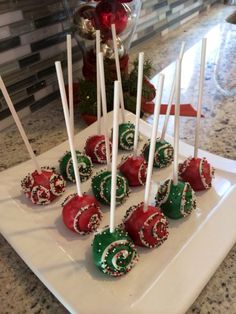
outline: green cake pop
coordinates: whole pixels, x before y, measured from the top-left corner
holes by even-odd
[[[133,150],[134,146],[134,140],[135,128],[134,124],[133,124],[129,122],[125,123],[121,123],[119,126],[119,135],[118,142],[119,148],[130,151]]]
[[[176,95],[175,114],[175,123],[174,154],[173,175],[173,179],[169,179],[164,182],[159,188],[157,193],[156,200],[158,205],[166,216],[173,219],[177,219],[185,217],[190,214],[192,210],[196,208],[196,199],[195,194],[189,183],[181,182],[178,181],[178,168],[179,146],[179,117],[180,107],[181,85],[181,60],[177,58],[176,65],[176,77],[175,84],[176,82],[175,91]]]
[[[157,194],[156,198],[156,202],[166,216],[173,219],[177,219],[185,217],[191,213],[196,207],[196,199],[195,194],[189,183],[179,182],[176,186],[171,179],[167,179],[160,187]]]
[[[93,243],[93,257],[95,265],[104,273],[109,275],[115,277],[121,276],[129,272],[138,261],[138,255],[137,250],[135,246],[131,240],[128,235],[124,230],[120,228],[116,228],[114,232],[110,232],[108,227],[101,232],[95,235]]]
[[[166,167],[171,164],[173,160],[174,150],[172,145],[166,141],[165,140],[161,141],[159,140],[161,139],[157,139],[156,144],[154,159],[154,167],[158,168],[162,168]],[[147,141],[149,142],[145,144],[143,148],[143,154],[146,161],[148,161],[150,146],[150,141]]]
[[[78,164],[78,168],[81,182],[88,180],[92,173],[92,168],[93,166],[90,157],[78,151],[76,151],[77,160]],[[63,157],[59,160],[59,164],[60,172],[64,178],[64,179],[68,181],[75,182],[75,178],[71,153],[72,152],[66,152]]]
[[[112,165],[112,175],[108,171],[108,176],[111,176],[111,181],[108,179],[108,185],[110,194],[109,195],[111,199],[110,204],[110,222],[109,227],[107,227],[103,230],[95,235],[93,243],[93,259],[96,266],[104,273],[114,277],[118,277],[123,275],[130,271],[136,263],[138,259],[138,254],[135,246],[125,231],[120,227],[115,228],[115,221],[117,190],[119,187],[117,177],[117,163],[118,141],[119,96],[119,82],[115,81],[114,98],[113,130],[114,130],[113,136]]]
[[[98,201],[104,204],[109,205],[111,200],[111,182],[112,176],[110,171],[102,171],[92,178],[92,189],[95,196]],[[126,178],[120,175],[117,175],[117,181],[116,198],[116,202],[117,204],[121,204],[129,194],[129,188],[128,183]]]

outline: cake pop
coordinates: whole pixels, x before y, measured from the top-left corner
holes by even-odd
[[[70,120],[70,124],[72,135],[74,135],[74,111],[73,88],[73,81],[72,58],[72,49],[71,36],[70,33],[67,37],[67,56],[68,78],[68,95]],[[59,161],[59,166],[60,172],[66,181],[75,182],[75,177],[73,167],[73,163],[72,159],[71,152],[66,152]],[[78,162],[80,178],[82,182],[86,181],[90,177],[92,173],[92,162],[89,156],[85,155],[78,151],[76,151],[77,162]]]
[[[92,189],[95,196],[97,200],[103,204],[109,205],[111,200],[111,179],[112,175],[110,171],[101,171],[101,172],[95,175],[92,179]],[[117,204],[121,204],[128,197],[129,193],[129,188],[127,180],[123,176],[119,175],[117,175],[117,183],[116,196],[116,200]]]
[[[106,149],[107,169],[100,172],[92,178],[92,186],[93,192],[98,201],[102,202],[104,204],[110,204],[111,183],[111,179],[112,175],[110,171],[110,164],[111,166],[110,157],[110,153],[109,155]],[[107,114],[106,106],[105,87],[104,66],[103,53],[99,53],[99,68],[101,87],[102,100],[102,104],[104,123],[104,127],[107,131]],[[129,194],[129,190],[127,181],[122,175],[117,175],[117,187],[116,191],[117,203],[121,203]],[[107,132],[105,134],[105,140],[107,146],[109,142]]]
[[[147,169],[147,163],[143,156],[140,156],[131,155],[127,156],[123,156],[121,161],[119,165],[119,169],[120,171],[128,181],[129,186],[137,186],[144,185],[146,181]]]
[[[105,136],[103,135],[93,135],[87,139],[85,146],[85,152],[91,159],[93,163],[105,164],[106,162],[106,149]],[[109,151],[111,152],[112,145],[110,141],[109,142]]]
[[[72,231],[82,235],[88,234],[92,232],[96,231],[100,224],[102,217],[102,213],[99,206],[97,201],[93,196],[85,194],[82,197],[77,194],[73,194],[68,196],[65,200],[62,205],[63,209],[62,214],[64,224]]]
[[[170,179],[168,179],[161,185],[158,191],[156,199],[156,203],[161,209],[164,214],[168,217],[173,219],[177,219],[185,217],[191,213],[196,207],[196,199],[195,194],[189,183],[179,181],[177,185]]]
[[[161,139],[157,139],[156,142],[155,152],[154,161],[154,167],[158,168],[162,168],[166,167],[171,164],[173,160],[174,150],[171,144],[164,140],[162,141],[159,140]],[[149,142],[145,144],[143,148],[143,153],[145,160],[148,160],[149,153],[150,147],[150,142]]]
[[[134,124],[133,124],[129,122],[125,123],[121,123],[119,126],[119,148],[126,150],[133,150],[134,146],[134,138],[135,128]]]
[[[161,184],[158,190],[156,198],[156,203],[161,209],[168,218],[177,219],[185,217],[190,214],[192,210],[196,208],[196,201],[195,194],[189,183],[185,183],[178,181],[178,165],[179,143],[179,121],[180,101],[181,79],[181,60],[177,60],[176,65],[176,85],[175,90],[176,94],[175,117],[175,123],[174,156],[173,179],[169,179],[164,182],[164,184]]]
[[[106,143],[105,138],[106,135],[108,138],[108,131],[105,127],[104,130],[104,134],[101,134],[101,95],[102,91],[101,90],[100,73],[100,69],[98,60],[98,56],[100,52],[101,48],[100,32],[98,29],[96,32],[96,58],[97,80],[97,134],[95,135],[90,136],[87,140],[85,146],[85,153],[91,158],[93,163],[104,164],[107,162],[106,154],[106,150],[110,150],[108,151],[111,152],[112,148],[112,145],[110,141]],[[103,117],[105,121],[107,119],[105,114],[103,111]],[[106,102],[106,94],[102,94],[103,98],[105,98],[105,104]],[[106,105],[105,107],[104,106],[106,112],[107,110]],[[109,152],[110,156],[111,158],[111,155]],[[107,121],[106,124],[107,126]]]
[[[78,167],[81,182],[88,180],[92,173],[92,168],[93,166],[90,157],[78,151],[76,151],[76,155],[79,169]],[[73,168],[73,164],[72,157],[70,152],[66,152],[63,157],[59,160],[59,164],[60,172],[64,178],[64,179],[68,181],[75,182],[75,177]]]
[[[152,248],[156,247],[160,245],[167,239],[168,235],[168,222],[164,216],[161,212],[159,208],[149,205],[150,190],[153,167],[153,162],[155,150],[156,132],[157,134],[158,123],[162,93],[164,80],[164,77],[161,73],[158,89],[158,96],[156,100],[155,110],[154,115],[154,121],[153,125],[151,138],[150,153],[148,163],[147,178],[146,182],[144,198],[144,202],[140,204],[130,207],[126,213],[123,221],[125,229],[136,245],[143,246],[148,248]]]
[[[130,271],[136,263],[138,259],[138,254],[135,246],[127,234],[121,227],[115,229],[115,220],[116,198],[117,167],[118,139],[118,125],[119,103],[118,99],[119,91],[119,84],[116,80],[114,91],[114,102],[113,125],[113,150],[112,171],[111,194],[110,217],[110,223],[109,227],[96,234],[93,243],[93,259],[96,266],[104,273],[114,277],[118,277],[123,275]]]
[[[110,232],[109,228],[107,228],[99,233],[95,235],[92,247],[93,247],[93,259],[95,264],[102,272],[106,274],[114,277],[118,277],[123,275],[127,273],[134,267],[138,260],[138,255],[137,250],[135,246],[131,240],[128,235],[124,230],[120,228],[115,228],[114,232]]]
[[[179,179],[189,183],[195,192],[196,191],[201,191],[207,189],[209,189],[212,185],[212,179],[214,175],[214,169],[209,163],[206,158],[195,158],[189,157],[189,158],[184,161],[184,162],[179,164]]]
[[[212,179],[214,175],[214,169],[207,160],[206,158],[199,158],[198,156],[199,138],[200,124],[202,105],[203,94],[204,80],[206,56],[206,39],[203,39],[202,42],[201,61],[200,72],[199,89],[198,104],[197,117],[197,121],[195,131],[195,133],[194,158],[190,157],[182,163],[179,164],[179,179],[189,183],[194,190],[195,191],[200,191],[208,189],[212,186]]]
[[[55,172],[55,169],[47,167],[43,168],[40,167],[34,152],[30,144],[24,129],[14,107],[4,83],[0,75],[0,88],[15,122],[33,163],[36,169],[33,173],[29,174],[22,180],[21,185],[23,191],[27,198],[31,200],[33,204],[42,205],[48,204],[65,191],[65,182],[61,176]]]
[[[169,234],[168,229],[168,222],[165,217],[163,213],[161,212],[159,208],[149,205],[147,211],[144,211],[144,202],[135,206],[130,207],[126,214],[124,218],[124,222],[125,228],[136,245],[145,247],[152,248],[156,247],[160,245],[167,239]]]
[[[144,54],[142,51],[139,55],[138,78],[137,94],[136,113],[136,118],[134,135],[133,140],[133,146],[134,154],[127,156],[123,156],[119,168],[120,172],[126,177],[130,186],[137,186],[144,185],[146,181],[147,163],[144,157],[138,155],[138,146],[139,126],[141,106],[142,85],[143,79],[143,72]]]
[[[60,61],[55,63],[61,97],[66,125],[73,165],[75,179],[77,190],[77,194],[75,194],[68,196],[62,205],[63,209],[62,213],[63,221],[68,229],[69,229],[80,234],[87,234],[96,230],[98,227],[102,218],[102,215],[99,206],[94,197],[86,194],[82,194],[80,178],[78,169],[79,169],[78,165],[76,152],[74,146],[74,138],[70,124],[70,120],[64,82],[62,70]]]
[[[29,174],[22,180],[21,185],[23,191],[27,198],[31,200],[33,204],[40,205],[46,205],[50,203],[57,197],[63,194],[65,190],[65,182],[62,176],[56,173],[54,168],[45,167],[45,168],[42,167],[39,173],[36,169],[33,173]]]
[[[172,145],[168,142],[165,139],[167,129],[171,110],[175,92],[175,76],[174,76],[171,89],[166,113],[163,127],[160,139],[157,139],[156,144],[155,154],[154,161],[154,167],[159,168],[163,168],[168,166],[172,163],[174,154],[174,150]],[[150,147],[150,143],[146,143],[143,148],[143,154],[146,160],[148,160],[149,151]],[[181,61],[183,58],[184,51],[185,45],[185,43],[183,42],[180,49],[179,58]]]

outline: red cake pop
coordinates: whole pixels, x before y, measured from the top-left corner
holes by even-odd
[[[65,190],[65,182],[62,176],[56,173],[54,168],[41,168],[41,174],[36,169],[32,174],[28,174],[21,182],[21,186],[27,198],[30,198],[33,204],[42,205],[46,205],[50,203],[57,197],[61,195]]]
[[[195,133],[194,158],[190,157],[181,164],[179,166],[179,178],[186,182],[189,182],[194,191],[199,191],[211,188],[211,184],[214,173],[214,169],[205,158],[198,158],[199,140],[200,126],[202,106],[203,96],[204,80],[206,57],[206,50],[207,42],[206,38],[202,39],[201,60],[200,70],[199,89],[198,101],[197,116],[195,131]]]
[[[147,163],[144,157],[142,156],[128,155],[130,156],[123,156],[120,164],[119,167],[120,172],[126,177],[130,186],[137,186],[144,185],[146,181],[147,169]]]
[[[95,135],[88,138],[85,145],[85,151],[86,155],[90,156],[90,159],[91,157],[93,163],[97,163],[104,164],[106,163],[106,151],[105,136],[103,135]],[[110,153],[112,150],[112,146],[111,142],[109,142],[110,146]]]
[[[138,204],[140,205],[130,207],[125,216],[124,221],[125,228],[129,235],[132,239],[136,245],[152,248],[156,247],[162,244],[168,237],[169,232],[168,231],[168,222],[163,214],[160,209],[153,206],[148,206],[148,210],[144,212],[144,203]]]
[[[74,138],[70,124],[70,120],[66,95],[62,70],[60,62],[55,62],[56,69],[63,108],[68,136],[70,148],[73,164],[74,171],[77,190],[77,194],[70,195],[63,204],[63,212],[62,214],[64,222],[69,229],[80,234],[86,234],[96,230],[100,223],[101,217],[101,213],[98,205],[96,201],[93,196],[83,194],[81,187],[80,177],[79,175],[77,158],[75,149],[74,144]]]
[[[97,125],[98,135],[94,135],[88,138],[85,145],[85,151],[87,155],[91,158],[94,163],[100,163],[104,164],[107,163],[107,159],[110,160],[112,148],[112,145],[109,139],[107,127],[107,109],[106,96],[105,87],[104,64],[102,59],[101,70],[99,62],[100,46],[100,32],[96,30],[96,48],[97,70],[97,121],[98,119]],[[104,135],[101,135],[101,100],[102,98],[103,117]],[[109,153],[106,151],[109,150]]]
[[[207,189],[209,189],[211,186],[212,179],[214,175],[214,169],[209,163],[206,158],[194,158],[190,157],[182,163],[179,164],[179,179],[189,183],[195,192],[196,191],[201,191]]]
[[[154,115],[154,120],[152,130],[150,150],[148,164],[146,185],[145,187],[144,202],[136,206],[132,206],[127,212],[124,219],[124,223],[125,229],[136,245],[152,248],[156,247],[160,245],[167,239],[168,235],[168,223],[166,219],[159,209],[159,208],[149,205],[149,201],[151,185],[151,181],[153,168],[153,164],[155,149],[156,135],[158,124],[160,109],[161,100],[164,80],[164,76],[161,74],[159,83],[156,103]]]
[[[0,75],[0,88],[14,120],[23,140],[36,169],[33,173],[26,176],[21,183],[21,186],[26,196],[31,199],[32,203],[41,205],[48,204],[56,198],[56,197],[61,195],[65,190],[65,182],[62,176],[58,175],[53,168],[40,168],[40,167],[34,152],[30,144],[24,129],[20,120],[4,83]]]
[[[126,177],[128,181],[130,186],[137,186],[144,185],[146,181],[147,171],[147,163],[143,155],[139,156],[137,152],[138,150],[139,127],[141,107],[141,97],[142,93],[143,75],[144,54],[142,51],[139,55],[138,75],[137,94],[136,113],[136,117],[133,146],[134,154],[129,156],[124,156],[119,167],[120,172]]]
[[[93,196],[85,194],[81,197],[76,194],[73,194],[68,196],[62,204],[63,208],[62,214],[63,218],[63,221],[67,227],[72,231],[78,233],[82,235],[88,234],[97,230],[98,227],[102,218],[102,213],[96,200]]]

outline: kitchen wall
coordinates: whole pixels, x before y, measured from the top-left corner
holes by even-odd
[[[63,61],[65,58],[65,44],[66,34],[69,30],[70,26],[61,1],[55,0],[0,0],[0,72],[5,82],[16,109],[21,117],[26,115],[54,101],[55,103],[59,96],[54,67],[54,61],[59,60]],[[198,15],[202,11],[211,6],[216,0],[143,0],[142,11],[134,41],[135,44],[158,33],[163,35]],[[12,121],[9,110],[0,92],[0,129],[8,126]],[[73,55],[74,53],[74,60],[80,60],[81,56],[80,51],[74,41]],[[75,73],[80,71],[80,63],[76,62],[74,68]]]

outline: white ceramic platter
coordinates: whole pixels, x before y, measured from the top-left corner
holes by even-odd
[[[66,196],[76,190],[74,185],[68,185],[65,194],[53,204],[44,207],[31,205],[21,192],[20,187],[20,180],[29,172],[33,171],[31,160],[1,173],[0,194],[0,230],[3,235],[21,257],[38,277],[71,313],[91,314],[96,313],[156,313],[183,313],[191,305],[235,242],[236,238],[236,230],[235,226],[236,216],[235,206],[236,198],[236,162],[219,157],[206,152],[200,151],[200,156],[205,156],[216,169],[216,173],[212,188],[208,192],[197,193],[197,209],[186,219],[175,221],[170,221],[170,234],[168,239],[161,247],[152,250],[139,248],[140,260],[130,273],[118,279],[108,277],[95,268],[91,255],[91,244],[93,240],[93,235],[82,237],[72,233],[63,225],[61,218],[61,203]],[[64,143],[43,154],[39,158],[41,165],[58,166],[58,160],[68,148],[68,142]],[[117,224],[120,223],[125,212],[130,206],[138,203],[143,200],[144,188],[133,189],[128,200],[121,206],[117,208]],[[172,166],[160,171],[154,170],[152,193],[153,200],[158,185],[172,174]],[[86,137],[96,133],[96,123],[76,135],[77,147],[82,151]],[[184,159],[192,154],[193,148],[187,144],[180,142],[180,159]],[[142,120],[140,128],[143,139],[140,144],[140,148],[144,145],[144,137],[149,137],[152,128]],[[101,227],[108,225],[109,207],[103,207],[104,217]],[[90,190],[91,180],[83,185],[84,192]],[[135,117],[132,113],[127,113],[127,119],[134,121]],[[109,125],[112,125],[112,113],[109,113]],[[96,167],[94,173],[102,168]],[[172,142],[172,138],[166,139]]]

